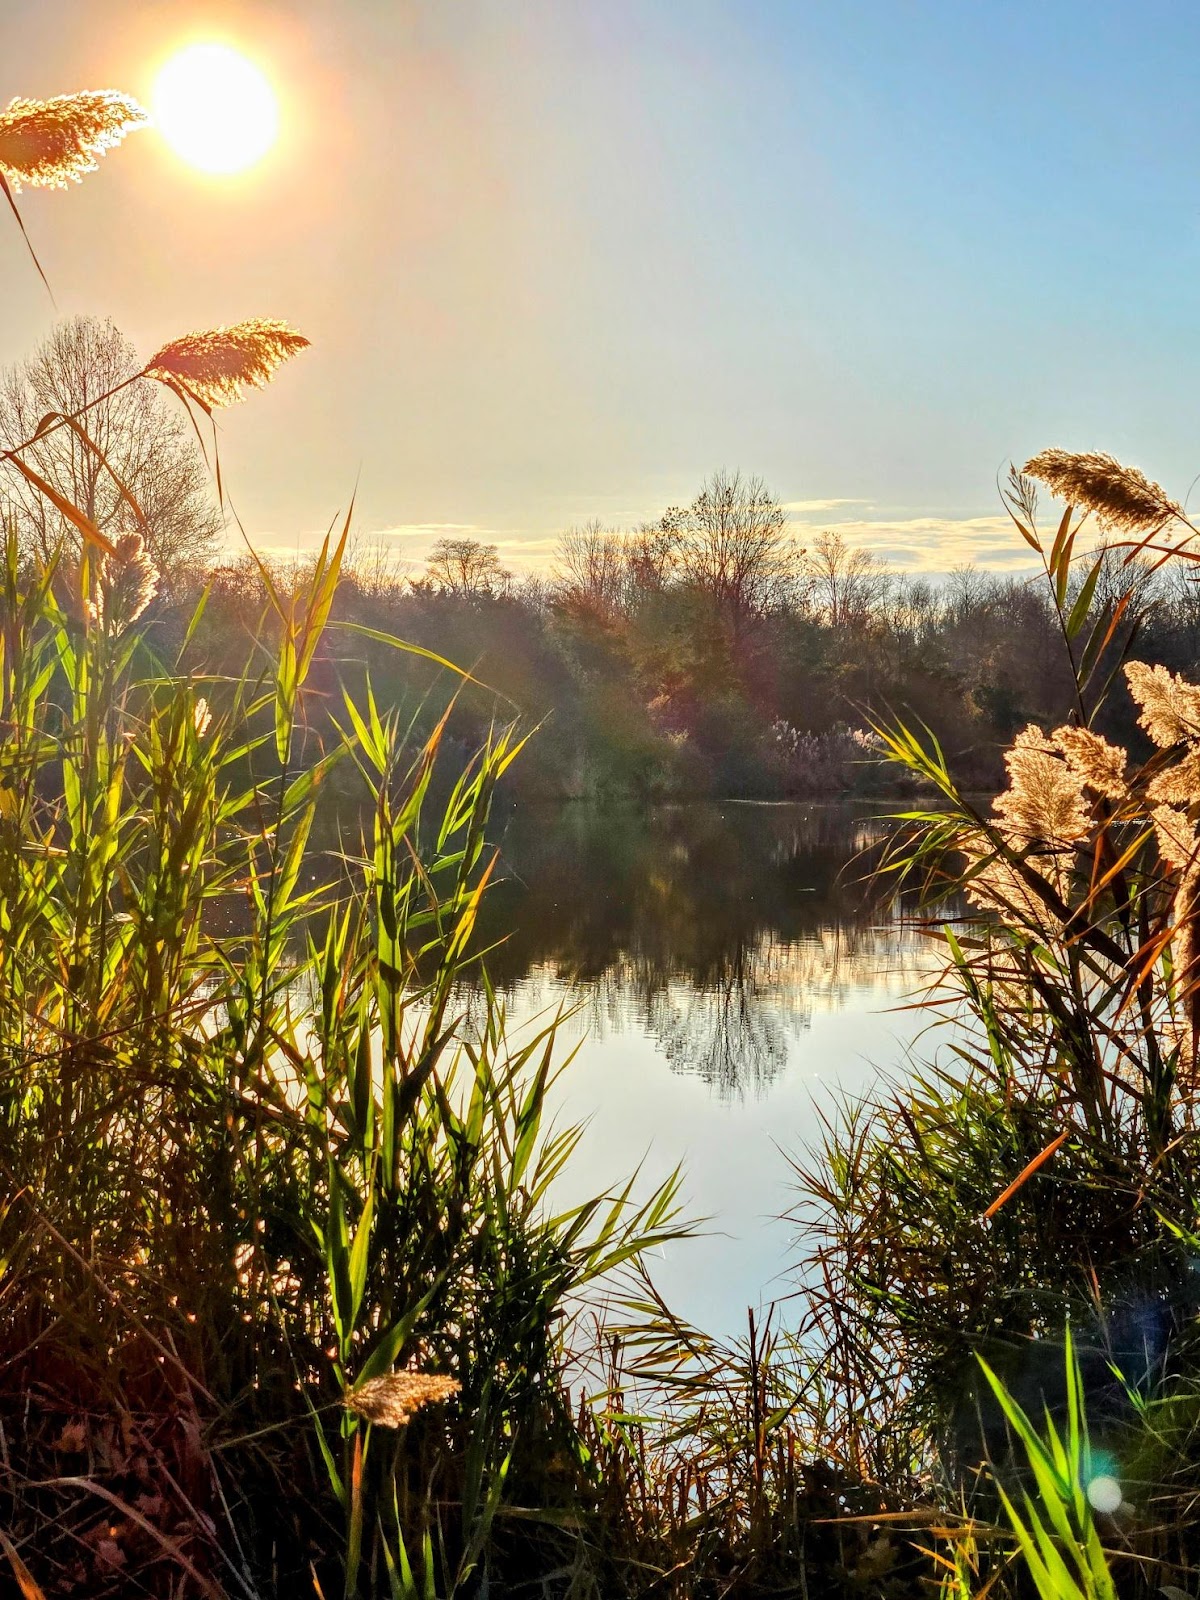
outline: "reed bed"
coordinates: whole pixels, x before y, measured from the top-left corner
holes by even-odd
[[[29,560],[7,532],[0,583],[0,1549],[20,1596],[345,1596],[852,1596],[1096,1600],[1194,1592],[1198,1567],[1200,1043],[1200,687],[1127,656],[1140,624],[1138,584],[1112,586],[1113,551],[1081,559],[1075,509],[1042,535],[1034,478],[1108,524],[1119,563],[1194,559],[1192,527],[1158,484],[1104,455],[1045,451],[1008,485],[1014,524],[1040,561],[1075,696],[1071,720],[1012,740],[1006,789],[987,811],[961,792],[934,737],[896,721],[873,730],[889,758],[938,803],[901,812],[882,874],[920,890],[948,954],[944,979],[923,1004],[954,1027],[910,1079],[832,1118],[826,1145],[800,1172],[802,1327],[749,1317],[745,1339],[725,1346],[680,1323],[652,1288],[647,1253],[688,1233],[676,1176],[644,1194],[634,1180],[564,1209],[554,1187],[582,1134],[547,1122],[557,1026],[516,1038],[487,979],[478,913],[496,869],[490,810],[525,734],[500,720],[466,757],[454,738],[455,697],[402,715],[328,648],[351,522],[286,583],[252,553],[253,642],[233,671],[205,660],[197,644],[207,595],[170,654],[142,623],[159,584],[139,508],[88,431],[88,407],[38,426],[69,429],[116,480],[137,529],[111,540],[12,446],[0,461],[52,504],[70,537],[48,563]],[[13,104],[0,118],[0,183],[16,217],[19,185],[75,181],[143,118],[124,96],[89,94]],[[254,319],[169,340],[127,383],[163,383],[202,417],[268,381],[307,341],[278,319]],[[366,821],[322,845],[313,824],[332,788],[358,795]],[[1119,693],[1137,707],[1139,749],[1100,736],[1096,714]],[[415,653],[458,685],[480,685],[431,651],[359,625],[371,649]],[[470,1018],[459,1000],[470,969],[484,997]],[[973,909],[937,928],[949,893]]]

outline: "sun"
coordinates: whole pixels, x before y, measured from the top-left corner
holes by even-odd
[[[186,47],[168,60],[158,74],[153,93],[154,120],[169,145],[187,163],[209,174],[230,174],[244,171],[262,158],[276,142],[279,118],[277,101],[271,85],[257,66],[231,47],[216,43],[201,43]]]

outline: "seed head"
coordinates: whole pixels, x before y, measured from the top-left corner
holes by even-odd
[[[193,726],[197,737],[202,738],[207,732],[212,720],[212,711],[206,698],[202,696],[196,699],[193,709]]]
[[[1024,473],[1040,480],[1059,498],[1083,509],[1095,512],[1102,522],[1119,531],[1142,533],[1159,527],[1172,518],[1183,515],[1181,508],[1168,498],[1164,490],[1137,469],[1123,465],[1110,455],[1100,452],[1074,453],[1059,449],[1047,449],[1025,463]]]
[[[1185,813],[1171,806],[1161,805],[1154,808],[1151,814],[1154,823],[1160,857],[1168,866],[1184,872],[1195,866],[1200,845],[1195,829]]]
[[[115,541],[115,554],[102,556],[97,568],[97,587],[89,607],[94,623],[105,623],[115,633],[128,627],[143,614],[158,589],[158,573],[144,546],[142,536],[136,532],[123,535]]]
[[[1161,665],[1150,666],[1143,662],[1133,661],[1126,664],[1125,673],[1130,694],[1140,708],[1139,722],[1157,746],[1167,749],[1181,742],[1200,739],[1200,687],[1187,682]]]
[[[0,168],[14,190],[20,191],[21,186],[65,188],[69,181],[79,182],[85,174],[98,169],[97,157],[121,142],[127,132],[150,121],[145,111],[129,96],[113,91],[87,91],[40,101],[16,97],[0,115]]]
[[[343,1406],[353,1414],[368,1422],[385,1427],[396,1428],[406,1425],[417,1410],[428,1404],[444,1402],[458,1392],[461,1386],[457,1381],[447,1377],[410,1371],[400,1371],[367,1380],[347,1391],[343,1398]]]
[[[966,891],[969,902],[998,914],[1006,925],[1038,929],[1042,936],[1059,936],[1062,931],[1062,922],[1035,887],[1003,856],[984,850],[977,844],[969,844],[964,848],[969,873]],[[1037,873],[1051,888],[1061,895],[1067,886],[1062,856],[1053,855],[1038,862]]]
[[[187,334],[165,345],[148,362],[143,373],[214,409],[240,400],[244,389],[264,386],[283,362],[307,347],[310,341],[283,321],[256,317],[231,326]]]
[[[1123,799],[1129,790],[1124,777],[1127,760],[1126,752],[1090,730],[1082,727],[1064,726],[1055,731],[1052,737],[1054,745],[1063,753],[1068,765],[1087,787],[1112,799]]]
[[[994,801],[994,812],[1019,848],[1039,841],[1061,848],[1085,836],[1090,828],[1089,812],[1083,797],[1081,776],[1032,723],[1017,736],[1005,757],[1010,787]]]

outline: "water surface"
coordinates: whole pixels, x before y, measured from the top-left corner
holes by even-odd
[[[490,897],[484,936],[502,941],[487,960],[515,1027],[535,1026],[563,1005],[575,1008],[563,1028],[563,1044],[579,1050],[555,1092],[559,1118],[590,1123],[567,1182],[582,1197],[641,1164],[647,1183],[683,1163],[690,1211],[710,1218],[706,1237],[670,1248],[655,1269],[655,1278],[677,1310],[715,1332],[741,1332],[747,1307],[787,1296],[796,1249],[790,1226],[778,1220],[794,1201],[794,1179],[786,1156],[813,1146],[836,1095],[869,1091],[879,1070],[900,1071],[920,1020],[903,1007],[937,959],[936,948],[864,881],[884,825],[847,806],[721,804],[653,808],[527,808],[512,815],[501,836],[503,881]]]

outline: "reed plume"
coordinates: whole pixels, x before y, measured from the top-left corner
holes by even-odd
[[[1063,920],[1050,908],[1043,894],[1004,856],[987,852],[976,843],[964,843],[963,850],[967,869],[964,880],[966,897],[969,902],[992,913],[999,913],[1005,924],[1039,929],[1043,936],[1060,937],[1063,930]],[[1047,885],[1060,895],[1067,886],[1060,855],[1038,862],[1038,872]]]
[[[401,1371],[366,1380],[347,1391],[343,1399],[345,1409],[367,1422],[384,1427],[398,1428],[407,1424],[415,1412],[427,1404],[444,1402],[460,1390],[460,1383],[448,1377],[409,1371]]]
[[[1158,773],[1150,781],[1147,788],[1147,795],[1152,801],[1175,805],[1188,805],[1200,798],[1200,749],[1193,746],[1182,760]]]
[[[1175,870],[1186,872],[1195,866],[1200,847],[1195,828],[1184,812],[1168,805],[1160,805],[1153,808],[1151,815],[1154,824],[1159,855],[1162,861]]]
[[[994,802],[994,812],[1019,848],[1042,841],[1060,848],[1073,843],[1088,834],[1092,822],[1082,792],[1082,776],[1034,724],[1019,733],[1005,757],[1010,782],[1007,790]]]
[[[68,182],[79,182],[85,174],[97,170],[98,157],[121,142],[127,132],[149,122],[147,114],[131,97],[114,91],[86,91],[45,100],[14,98],[0,117],[0,169],[12,188],[19,192],[21,186],[65,188]]]
[[[264,387],[282,363],[309,345],[309,340],[280,319],[252,318],[231,326],[187,334],[163,346],[144,367],[144,375],[161,382],[210,408],[220,408],[241,399],[244,388]]]
[[[141,533],[128,533],[115,541],[115,555],[102,555],[97,570],[97,588],[91,603],[93,617],[97,624],[106,624],[113,633],[127,628],[143,614],[158,589],[158,573],[144,546]]]
[[[1102,522],[1118,531],[1143,534],[1184,513],[1181,507],[1169,499],[1165,491],[1136,468],[1125,466],[1104,452],[1070,452],[1052,447],[1027,460],[1022,472],[1043,482],[1055,496],[1085,510],[1094,512]]]
[[[1143,662],[1131,661],[1126,664],[1125,673],[1130,694],[1140,709],[1139,722],[1156,745],[1166,750],[1181,742],[1200,739],[1200,687],[1187,682],[1161,665],[1150,666]]]
[[[1055,731],[1051,740],[1063,754],[1068,765],[1083,783],[1097,793],[1116,800],[1124,799],[1128,793],[1126,778],[1127,753],[1090,729],[1067,725]]]

